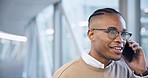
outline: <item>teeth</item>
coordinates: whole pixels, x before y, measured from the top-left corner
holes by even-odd
[[[121,47],[115,47],[115,49],[120,50],[121,50]]]
[[[124,47],[117,46],[114,46],[110,47],[110,48],[118,50],[122,50],[123,48]]]

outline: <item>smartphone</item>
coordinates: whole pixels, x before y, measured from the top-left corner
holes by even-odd
[[[129,47],[129,43],[127,41],[123,50],[122,54],[128,62],[132,62],[133,59],[135,54],[134,49],[133,51],[131,47]]]

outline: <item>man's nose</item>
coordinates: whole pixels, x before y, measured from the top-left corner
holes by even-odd
[[[115,39],[115,41],[119,43],[123,43],[125,41],[122,37],[120,33]]]

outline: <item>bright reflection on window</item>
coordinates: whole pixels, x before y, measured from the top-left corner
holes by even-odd
[[[54,34],[54,30],[52,29],[47,29],[46,32],[47,35],[53,35]]]
[[[143,27],[141,30],[141,33],[145,33],[146,31],[147,30]]]
[[[144,11],[146,13],[148,13],[148,8],[145,8]]]

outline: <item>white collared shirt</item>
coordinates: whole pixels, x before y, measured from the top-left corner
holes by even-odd
[[[82,59],[89,65],[97,68],[102,68],[103,69],[108,67],[114,63],[113,60],[107,67],[103,66],[105,65],[103,64],[91,56],[87,53],[84,52],[82,55]]]

